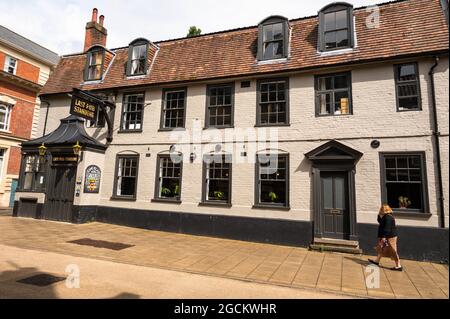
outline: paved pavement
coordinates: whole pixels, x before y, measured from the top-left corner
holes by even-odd
[[[38,220],[0,216],[0,243],[8,246],[112,261],[122,263],[212,276],[295,288],[312,288],[318,291],[365,297],[398,298],[448,298],[449,284],[449,274],[448,265],[403,260],[404,272],[397,272],[387,269],[394,264],[389,260],[382,261],[382,268],[367,269],[367,256],[314,252],[303,248],[256,243],[154,231],[97,223],[77,225]],[[67,242],[84,238],[133,245],[123,250],[115,250],[74,244]],[[379,271],[379,284],[376,289],[366,285],[377,281],[365,280]]]
[[[149,267],[138,266],[82,257],[74,257],[58,253],[29,250],[8,246],[0,245],[0,298],[79,298],[83,299],[102,298],[110,298],[133,299],[137,298],[202,299],[226,299],[231,298],[244,299],[302,299],[306,298],[310,299],[349,298],[345,296],[321,292],[311,289],[301,289],[215,277]],[[39,287],[17,282],[18,280],[29,277],[42,272],[69,279],[44,287]],[[78,278],[70,280],[74,274]]]

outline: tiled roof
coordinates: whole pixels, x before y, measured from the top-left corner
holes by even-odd
[[[58,63],[59,55],[55,53],[28,39],[12,31],[5,27],[0,25],[0,42],[4,42],[5,44],[10,45],[24,51],[41,60],[46,62],[51,65],[55,65]]]
[[[448,36],[448,27],[439,0],[405,0],[380,5],[380,23],[378,27],[367,27],[366,20],[371,13],[364,8],[358,8],[354,10],[357,46],[348,52],[334,55],[320,54],[317,50],[318,28],[318,16],[290,20],[291,32],[290,55],[287,61],[269,64],[259,63],[256,59],[258,28],[252,27],[222,32],[191,38],[186,38],[155,43],[159,48],[159,52],[151,52],[156,56],[148,76],[128,80],[125,73],[128,51],[127,47],[114,50],[116,56],[102,83],[81,85],[85,58],[82,54],[63,57],[41,93],[44,94],[70,92],[74,87],[89,90],[142,85],[162,84],[218,78],[245,76],[268,73],[310,69],[339,64],[356,63],[380,59],[384,59],[435,52],[448,52],[449,43]]]

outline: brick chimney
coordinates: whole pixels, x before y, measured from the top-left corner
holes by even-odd
[[[84,47],[84,52],[93,45],[98,44],[106,47],[107,34],[107,30],[103,25],[104,21],[104,17],[102,14],[98,22],[98,10],[94,7],[92,15],[91,21],[86,24],[86,29]]]

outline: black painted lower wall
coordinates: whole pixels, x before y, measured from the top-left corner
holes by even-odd
[[[449,259],[449,229],[445,228],[406,226],[397,226],[398,230],[398,251],[400,258],[418,260],[440,262],[448,263]],[[375,254],[375,249],[377,238],[377,234],[378,224],[358,224],[358,230],[359,244],[364,253],[369,254]]]
[[[203,214],[171,212],[139,210],[97,206],[96,221],[146,229],[181,233],[225,238],[248,241],[307,247],[312,242],[312,222],[304,221],[293,221],[243,217]]]
[[[297,221],[257,218],[217,215],[144,210],[99,206],[73,206],[72,215],[72,222],[77,224],[95,221],[145,229],[233,239],[257,242],[308,247],[313,239],[313,221]],[[429,227],[398,226],[398,248],[400,257],[405,259],[424,260],[449,263],[449,229]],[[361,224],[357,225],[358,238],[360,247],[365,254],[375,255],[374,249],[377,239],[377,224]],[[37,204],[34,211],[30,212],[25,216],[21,213],[19,208],[20,204],[16,200],[13,211],[13,216],[39,218],[42,208],[42,204]]]

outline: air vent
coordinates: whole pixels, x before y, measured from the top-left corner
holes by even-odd
[[[249,88],[251,86],[251,82],[249,81],[242,81],[241,84],[241,88]]]

